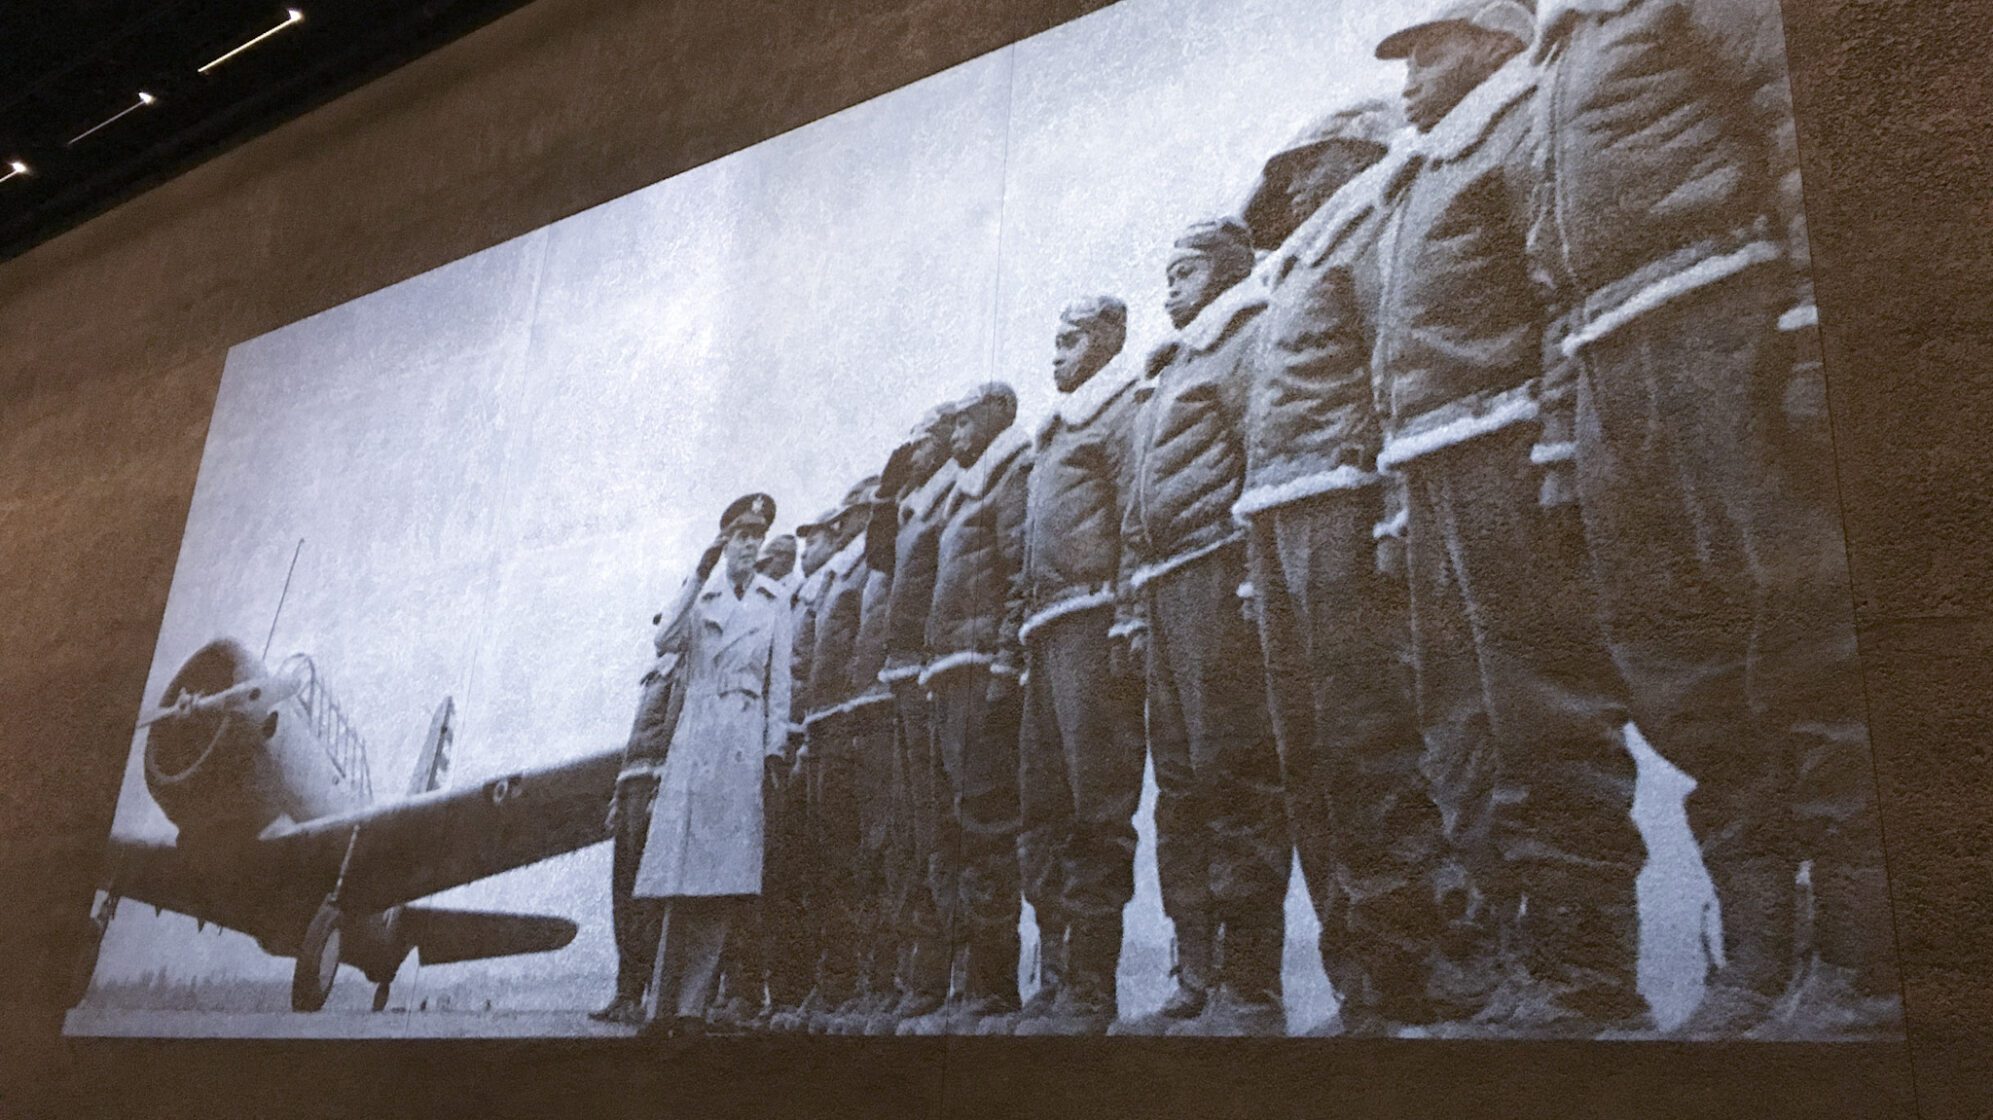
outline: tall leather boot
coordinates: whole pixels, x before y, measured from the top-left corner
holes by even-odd
[[[1814,1040],[1900,1037],[1903,1031],[1900,989],[1894,957],[1886,875],[1881,866],[1836,866],[1823,860],[1815,863],[1811,880],[1816,903],[1813,938],[1816,951],[1796,983],[1793,996],[1758,1033],[1768,1037]]]
[[[1529,981],[1497,1027],[1506,1036],[1566,1038],[1627,1037],[1651,1033],[1653,1025],[1637,981],[1638,940],[1636,903],[1629,888],[1620,902],[1596,899],[1559,903],[1531,898],[1526,904],[1522,923],[1524,972]]]
[[[1096,1036],[1106,1034],[1116,1021],[1116,979],[1123,928],[1119,911],[1111,917],[1073,922],[1068,935],[1065,983],[1050,1012],[1018,1023],[1017,1035],[1076,1036]]]
[[[1766,1024],[1793,974],[1792,946],[1795,864],[1781,858],[1752,857],[1718,861],[1709,868],[1722,912],[1722,964],[1713,970],[1700,1005],[1673,1033],[1686,1038],[1702,1040],[1746,1037]]]
[[[968,958],[967,997],[960,1008],[951,1033],[986,1035],[1009,1035],[1015,1027],[1020,1007],[1018,992],[1018,968],[1019,940],[1015,924],[1005,930],[980,931],[970,942]]]
[[[1227,922],[1223,930],[1220,992],[1201,1017],[1181,1033],[1218,1037],[1276,1037],[1286,1035],[1281,973],[1285,925],[1277,914],[1271,922],[1263,920]]]

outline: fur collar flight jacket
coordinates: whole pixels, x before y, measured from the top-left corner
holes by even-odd
[[[1117,361],[1096,372],[1086,384],[1064,398],[1040,428],[1029,478],[1024,560],[1027,617],[1020,626],[1019,640],[1028,643],[1037,627],[1077,612],[1112,607],[1128,579],[1121,544],[1121,519],[1131,486],[1133,457],[1129,451],[1129,434],[1135,408],[1135,380],[1131,362]]]
[[[1022,427],[1014,425],[999,435],[958,479],[938,544],[934,595],[926,632],[927,661],[919,679],[927,687],[940,675],[976,667],[1014,678],[1021,675],[1020,629],[1023,613],[1022,569],[1024,525],[1032,465],[1031,438]]]

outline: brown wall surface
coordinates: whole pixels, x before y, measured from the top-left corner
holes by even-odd
[[[692,1112],[898,1114],[1481,1115],[1989,1115],[1993,1028],[1993,864],[1987,720],[1993,717],[1993,516],[1986,501],[1993,464],[1993,203],[1984,114],[1993,101],[1993,22],[1977,0],[1788,0],[1786,7],[1829,366],[1830,394],[1905,979],[1911,1047],[1851,1048],[1252,1043],[1059,1049],[1013,1044],[748,1043],[668,1059],[649,1046],[566,1043],[123,1044],[63,1042],[58,1036],[77,924],[87,908],[227,346],[525,232],[1101,6],[1100,0],[542,0],[0,267],[0,782],[0,1115],[276,1115]]]

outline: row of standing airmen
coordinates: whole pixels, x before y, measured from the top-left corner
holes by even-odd
[[[1177,332],[1143,361],[1122,356],[1127,308],[1109,295],[1068,305],[1054,341],[1055,409],[1031,432],[1001,382],[937,408],[837,507],[787,539],[764,542],[774,505],[764,494],[737,501],[678,603],[665,612],[616,807],[621,978],[607,1018],[634,1022],[649,978],[654,1022],[880,1033],[1283,1033],[1284,895],[1295,854],[1322,929],[1318,952],[1341,1006],[1322,1034],[1634,1035],[1654,1028],[1638,985],[1640,836],[1632,820],[1635,733],[1694,779],[1687,819],[1715,889],[1706,995],[1681,1032],[1698,1037],[1854,1036],[1893,1028],[1899,1009],[1846,576],[1835,510],[1776,5],[1705,0],[1469,0],[1386,37],[1376,54],[1408,64],[1402,103],[1366,100],[1330,113],[1268,162],[1242,215],[1194,224],[1173,245],[1164,304]],[[1173,991],[1154,1015],[1119,1018],[1116,985],[1145,761],[1154,764],[1161,903],[1174,932]],[[1035,995],[1020,1002],[1020,898],[1030,900],[1038,931]]]

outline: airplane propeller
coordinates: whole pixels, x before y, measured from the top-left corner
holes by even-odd
[[[137,728],[143,729],[163,720],[238,710],[250,704],[275,704],[296,694],[300,687],[300,682],[285,677],[269,676],[242,682],[220,692],[206,695],[182,694],[173,704],[146,712],[137,723]]]

